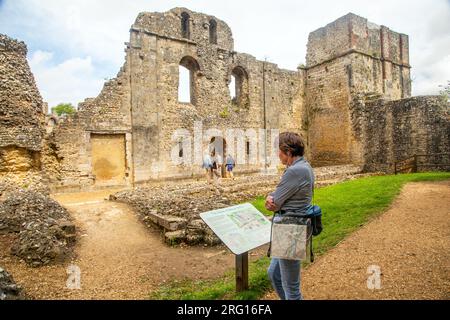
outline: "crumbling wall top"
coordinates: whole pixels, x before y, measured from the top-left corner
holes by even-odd
[[[0,34],[0,147],[11,146],[15,146],[37,151],[41,149],[41,142],[44,130],[43,123],[44,125],[43,103],[42,98],[38,90],[26,58],[27,48],[24,43]]]
[[[0,51],[13,51],[19,53],[17,54],[26,55],[27,53],[27,48],[26,44],[22,41],[18,41],[0,33]]]
[[[185,8],[178,7],[165,12],[144,12],[140,13],[132,27],[131,31],[139,31],[154,34],[159,36],[188,42],[192,42],[198,45],[217,45],[219,48],[233,51],[234,45],[231,29],[225,22],[210,15],[195,12]],[[215,37],[210,35],[215,34]]]
[[[404,66],[409,67],[409,40],[407,35],[395,32],[384,26],[380,26],[370,22],[366,19],[355,14],[350,13],[329,24],[310,33],[308,40],[306,62],[309,67],[337,58],[350,52],[358,52],[375,58],[382,59]]]

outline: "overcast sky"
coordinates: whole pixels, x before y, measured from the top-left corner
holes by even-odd
[[[42,96],[52,106],[62,102],[77,104],[86,98],[97,96],[105,80],[116,76],[124,61],[124,42],[129,41],[129,30],[138,13],[144,11],[165,11],[178,6],[213,15],[227,22],[232,29],[236,51],[252,54],[259,59],[266,58],[284,68],[295,70],[298,65],[305,62],[306,48],[308,33],[329,23],[350,12],[360,15],[379,25],[385,25],[395,31],[408,34],[410,38],[410,63],[412,67],[413,95],[434,94],[439,93],[439,85],[444,85],[450,78],[450,0],[316,0],[312,1],[294,0],[238,0],[208,1],[136,0],[129,1],[117,0],[0,0],[0,33],[25,41],[29,48],[28,58]]]

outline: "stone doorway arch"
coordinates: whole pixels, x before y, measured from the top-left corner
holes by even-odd
[[[222,159],[222,164],[220,168],[221,176],[225,178],[226,172],[225,163],[227,154],[226,153],[226,149],[227,145],[226,141],[223,137],[219,136],[216,136],[211,138],[209,146],[209,151],[212,156],[216,154],[220,155]]]

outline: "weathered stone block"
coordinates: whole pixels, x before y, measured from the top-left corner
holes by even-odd
[[[178,244],[182,242],[186,239],[186,235],[184,230],[178,230],[176,231],[166,232],[164,236],[165,238],[165,242],[170,245]]]

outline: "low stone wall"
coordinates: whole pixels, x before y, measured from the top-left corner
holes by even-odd
[[[120,192],[111,197],[111,200],[124,202],[132,206],[142,221],[150,228],[156,226],[164,231],[165,241],[170,244],[184,242],[191,245],[202,243],[210,245],[220,244],[219,240],[200,218],[200,213],[229,206],[237,202],[253,198],[261,194],[265,194],[272,190],[278,181],[278,175],[270,176],[263,176],[256,175],[242,178],[236,183],[232,180],[224,180],[218,185],[201,182],[179,182],[173,185],[163,186],[153,186],[139,187],[132,191]]]
[[[394,168],[394,162],[419,154],[450,153],[450,109],[448,103],[439,96],[422,96],[392,101],[380,100],[367,100],[365,96],[360,96],[352,101],[352,118],[355,135],[361,144],[363,152],[361,160],[364,171],[379,171],[392,172]],[[443,161],[449,161],[449,156],[430,159],[430,161],[439,163]]]
[[[198,244],[216,245],[221,242],[200,218],[200,213],[222,208],[252,200],[259,196],[268,194],[274,190],[280,179],[280,174],[266,175],[237,176],[236,180],[224,179],[218,184],[209,184],[204,181],[196,181],[167,183],[163,186],[159,185],[151,185],[139,187],[133,190],[120,192],[110,197],[111,200],[123,202],[133,207],[141,220],[147,227],[152,228],[156,227],[163,231],[165,243],[174,244],[183,242],[191,245]],[[315,169],[316,187],[325,186],[355,177],[360,176],[360,168],[353,166],[347,165],[343,166],[324,167]]]

